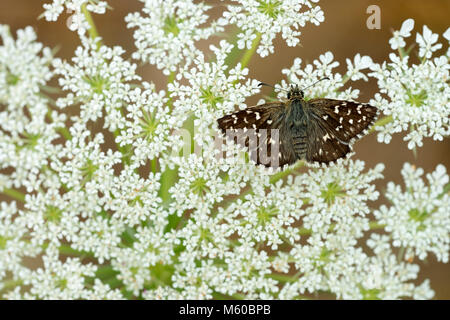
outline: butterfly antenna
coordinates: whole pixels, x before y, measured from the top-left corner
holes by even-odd
[[[271,85],[266,83],[261,82],[260,81],[259,86],[266,86],[270,87],[274,89],[281,90],[287,92],[288,92],[290,91],[282,88],[275,88],[275,87]]]
[[[322,78],[318,80],[312,84],[306,87],[301,89],[303,91],[308,88],[312,87],[313,86],[319,82],[323,81],[324,80],[330,80],[330,78],[329,77],[326,77]]]

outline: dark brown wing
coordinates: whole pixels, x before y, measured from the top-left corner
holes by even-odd
[[[371,105],[354,102],[330,99],[313,99],[308,102],[308,112],[314,120],[308,123],[307,130],[308,142],[306,160],[311,162],[328,163],[343,157],[350,151],[353,140],[361,136],[375,120],[377,116],[377,109]]]
[[[271,102],[273,103],[268,103],[250,107],[246,109],[235,112],[218,119],[219,128],[223,131],[229,129],[241,129],[245,128],[250,129],[256,129],[263,128],[274,127],[276,118],[280,118],[280,116],[284,111],[285,104],[282,102]]]
[[[350,101],[337,100],[333,99],[319,98],[321,99],[313,99],[307,102],[313,115],[316,119],[320,121],[327,131],[331,131],[335,137],[344,142],[351,142],[352,138],[358,137],[374,123],[378,115],[378,109],[368,104],[361,103]]]
[[[283,143],[285,137],[289,134],[289,130],[284,126],[285,108],[286,106],[284,102],[273,102],[255,106],[226,115],[218,120],[218,124],[223,133],[237,142],[249,149],[250,157],[258,164],[262,164],[268,167],[276,167],[294,163],[297,159],[290,143],[287,142]],[[245,135],[252,136],[254,133],[257,137],[257,143],[251,143],[249,139],[245,138]],[[277,161],[269,161],[272,159],[272,149],[279,154],[273,156],[278,158]],[[239,135],[244,136],[244,139],[239,139]],[[274,143],[274,149],[271,148]]]
[[[307,127],[307,142],[306,159],[308,162],[329,163],[343,157],[352,150],[348,142],[345,142],[341,140],[327,130],[327,125],[322,121],[318,120],[316,121],[311,121]]]

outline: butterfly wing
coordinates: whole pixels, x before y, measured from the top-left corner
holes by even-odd
[[[331,99],[315,99],[308,101],[306,110],[312,121],[308,122],[307,130],[308,142],[306,160],[322,163],[327,163],[338,159],[345,156],[351,149],[351,145],[354,139],[360,137],[365,131],[375,120],[377,116],[377,109],[370,105],[350,101],[346,101]]]
[[[284,108],[284,102],[273,102],[255,106],[242,110],[236,112],[225,116],[217,120],[219,125],[219,127],[222,131],[230,129],[241,129],[245,128],[249,129],[266,128],[273,127],[276,125],[273,121],[280,117],[283,112]]]
[[[289,131],[284,122],[286,103],[278,101],[255,106],[226,115],[218,120],[218,124],[223,133],[229,136],[234,136],[237,134],[246,134],[248,130],[254,129],[258,137],[258,141],[257,145],[249,145],[249,138],[239,143],[248,148],[250,153],[255,152],[263,148],[266,150],[266,157],[271,158],[272,143],[278,143],[278,165],[281,166],[294,163],[297,159],[289,142]],[[266,166],[276,166],[272,162],[264,161],[258,156],[256,160],[257,164],[262,164]],[[278,138],[272,129],[278,129]]]
[[[327,130],[332,132],[337,138],[345,142],[351,142],[351,139],[358,137],[371,125],[373,124],[377,117],[378,113],[378,109],[368,104],[349,101],[321,98],[308,101],[308,109],[317,120],[323,120]]]
[[[329,163],[345,156],[351,149],[349,143],[342,141],[330,132],[327,128],[327,124],[322,120],[317,120],[308,124],[307,129],[307,136],[306,159],[308,162]]]

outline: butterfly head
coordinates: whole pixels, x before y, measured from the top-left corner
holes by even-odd
[[[299,89],[298,85],[291,85],[290,89],[287,96],[288,99],[303,99],[304,97],[304,93],[303,91]]]

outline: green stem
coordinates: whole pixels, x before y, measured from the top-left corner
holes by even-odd
[[[312,234],[312,230],[305,228],[301,227],[303,228],[299,228],[298,230],[298,234],[301,236],[311,235]]]
[[[25,194],[21,193],[21,192],[14,189],[4,188],[2,191],[2,193],[21,202],[25,202]]]
[[[231,66],[235,66],[238,61],[241,54],[241,50],[237,47],[238,35],[241,32],[239,28],[236,27],[235,31],[230,32],[230,36],[228,37],[228,41],[233,44],[234,44],[232,49],[225,59],[225,64],[229,69]]]
[[[262,35],[261,33],[257,33],[257,35],[255,39],[253,40],[251,48],[246,51],[243,56],[240,62],[241,63],[241,67],[242,69],[246,67],[248,64],[251,58],[255,52],[258,46],[261,39]]]
[[[400,247],[397,257],[397,261],[400,263],[403,259],[405,251],[405,247]]]
[[[384,229],[386,225],[378,223],[377,221],[371,221],[370,220],[369,225],[370,230],[375,230]],[[299,228],[298,230],[298,234],[301,236],[305,236],[310,235],[312,234],[312,230],[305,228]],[[331,224],[328,230],[328,232],[333,232],[336,227],[336,224]]]
[[[166,170],[162,173],[161,178],[160,180],[161,184],[159,192],[159,196],[163,201],[164,204],[167,204],[171,199],[169,192],[170,187],[173,186],[176,180],[178,171],[176,170],[178,169],[172,170],[166,167]],[[167,80],[167,84],[173,83],[175,80],[176,73],[175,72],[171,72]],[[171,111],[173,108],[173,101],[171,97],[170,96],[170,92],[168,92],[169,99],[168,104],[168,105]],[[191,131],[191,135],[192,137],[192,133]]]
[[[62,245],[58,247],[58,249],[61,254],[75,256],[81,257],[81,256],[94,258],[94,254],[92,252],[82,251],[77,250],[67,245]]]
[[[369,225],[370,230],[374,230],[383,229],[387,226],[384,224],[379,223],[376,221],[371,221],[370,220]]]
[[[268,274],[264,277],[269,278],[270,278],[280,282],[286,283],[290,283],[294,282],[298,280],[298,275],[292,276],[281,274]]]
[[[227,295],[217,292],[213,292],[212,295],[214,300],[230,300],[231,296]]]
[[[168,98],[168,102],[167,102],[170,112],[173,110],[173,100],[171,96],[171,92],[168,91],[167,94]],[[176,76],[175,72],[171,72],[168,77],[167,80],[167,85],[174,82],[175,80],[175,76]]]
[[[23,281],[21,280],[8,280],[2,282],[2,287],[0,290],[0,294],[2,293],[6,293],[6,292],[19,286],[23,284]]]
[[[390,115],[383,118],[382,118],[375,122],[375,123],[370,130],[369,133],[371,133],[375,131],[375,127],[383,126],[393,121],[393,119],[392,115]]]
[[[153,173],[156,173],[157,169],[157,159],[155,158],[150,161],[151,165],[151,169]]]
[[[58,127],[60,128],[56,128],[56,131],[60,133],[66,140],[71,140],[72,138],[72,137],[69,130],[65,127]]]
[[[86,5],[87,4],[83,4],[81,7],[81,11],[82,11],[90,27],[88,31],[91,38],[92,39],[96,39],[99,35],[96,26],[92,17],[89,11],[87,10]]]
[[[443,192],[438,196],[438,199],[440,199],[446,194],[450,192],[450,183],[448,183],[444,188]]]
[[[271,176],[270,181],[271,184],[274,184],[281,179],[282,179],[304,165],[306,163],[303,161],[299,161],[292,167],[279,172]]]
[[[339,89],[341,89],[350,79],[350,75],[349,77],[346,73],[346,75],[344,75],[341,83],[341,85],[342,83],[341,88],[338,88],[334,91],[339,91]]]
[[[405,56],[406,55],[407,55],[404,49],[400,47],[399,46],[398,51],[399,55],[402,60]]]
[[[175,72],[171,72],[168,77],[168,83],[173,83],[175,79],[176,74]]]

